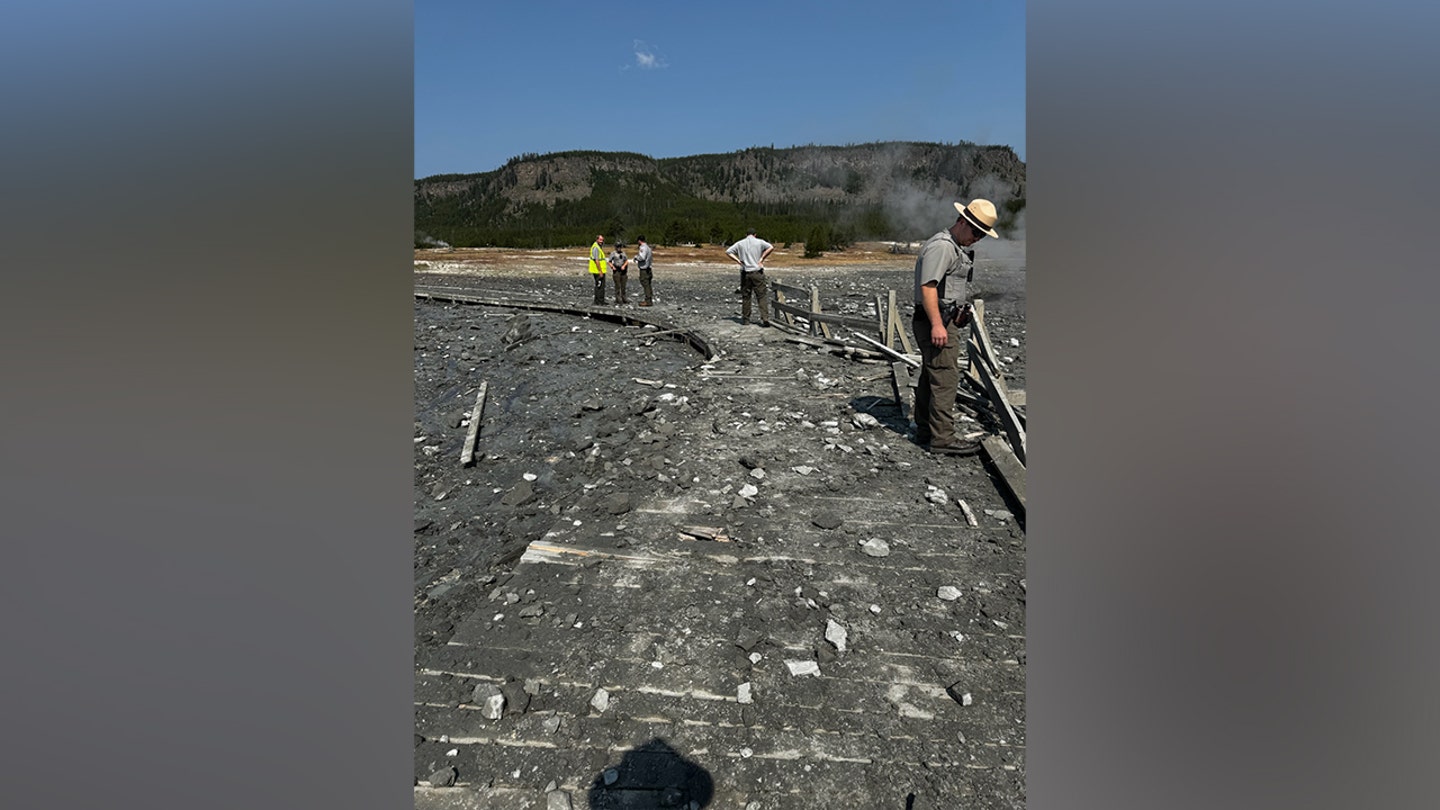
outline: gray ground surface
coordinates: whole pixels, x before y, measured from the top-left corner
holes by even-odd
[[[736,271],[719,263],[669,271],[657,249],[657,307],[624,309],[657,325],[647,328],[564,315],[417,301],[415,347],[416,805],[423,808],[633,808],[1020,807],[1024,805],[1024,535],[981,458],[932,458],[906,438],[909,427],[893,404],[888,365],[860,363],[790,342],[784,330],[739,325]],[[416,273],[416,284],[585,307],[592,297],[584,272],[533,266],[518,260]],[[997,243],[990,259],[982,248],[973,292],[987,299],[987,316],[1012,389],[1024,388],[1024,245]],[[892,288],[908,304],[911,256],[881,257],[869,265],[772,267],[770,275],[792,286],[818,285],[826,310],[863,315],[876,294]],[[482,380],[489,387],[475,466],[459,464],[467,420]],[[709,362],[662,331],[695,328],[721,353]],[[496,693],[505,699],[499,718],[486,716]],[[853,421],[863,411],[880,423],[865,429]],[[968,526],[960,500],[975,513],[980,526]]]

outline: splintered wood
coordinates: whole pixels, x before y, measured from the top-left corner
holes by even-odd
[[[466,437],[462,449],[461,461],[462,465],[468,467],[474,463],[476,446],[480,431],[481,419],[489,381],[482,381],[472,413]]]
[[[683,526],[678,528],[680,540],[703,540],[719,542],[732,542],[724,528],[697,526]]]
[[[973,313],[971,334],[967,347],[971,362],[966,375],[987,394],[1000,419],[1012,452],[1022,466],[1026,461],[1026,440],[1025,429],[1010,403],[999,365],[985,326],[983,300],[977,299],[972,302]]]

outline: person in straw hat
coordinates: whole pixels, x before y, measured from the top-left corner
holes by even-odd
[[[997,219],[996,207],[986,199],[974,199],[967,205],[953,204],[958,213],[955,224],[931,237],[922,246],[915,265],[913,332],[922,354],[922,364],[915,395],[914,416],[917,426],[915,441],[934,453],[949,455],[973,455],[981,449],[978,441],[960,442],[955,435],[954,410],[960,373],[958,367],[961,328],[968,322],[969,312],[965,288],[972,275],[974,252],[968,248],[986,236],[999,237],[993,227]]]

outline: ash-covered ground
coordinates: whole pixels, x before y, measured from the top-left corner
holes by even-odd
[[[889,364],[856,362],[788,340],[787,330],[739,324],[738,271],[719,248],[690,251],[655,251],[655,307],[607,307],[653,324],[637,326],[572,315],[417,300],[415,312],[416,803],[422,807],[514,808],[687,807],[1019,807],[1024,805],[1024,532],[981,458],[931,457],[907,438],[910,427],[893,403]],[[593,298],[581,251],[417,251],[416,286],[585,308]],[[772,256],[767,275],[791,287],[818,286],[824,311],[861,316],[893,288],[908,318],[914,257],[863,246],[809,262],[784,249]],[[1011,389],[1024,389],[1024,245],[998,241],[978,246],[972,296],[986,299],[987,323]],[[488,387],[475,464],[460,465],[471,410],[482,381]],[[699,333],[719,354],[708,362],[671,329]],[[629,299],[643,299],[631,272]]]

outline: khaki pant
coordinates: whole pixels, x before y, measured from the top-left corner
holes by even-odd
[[[653,275],[652,268],[639,268],[639,278],[644,294],[644,302],[647,304],[653,304],[652,289],[652,283]]]
[[[767,289],[767,282],[762,270],[743,273],[741,289],[742,303],[742,322],[749,323],[752,309],[751,304],[752,294],[758,302],[761,323],[769,323],[769,315]]]
[[[917,310],[912,319],[912,330],[922,356],[922,364],[916,388],[914,408],[918,443],[955,444],[954,413],[960,374],[958,366],[960,326],[954,322],[947,327],[948,339],[944,348],[936,348],[930,341],[930,322],[923,310]]]
[[[628,299],[626,293],[628,271],[612,271],[615,281],[615,303],[628,303]]]

